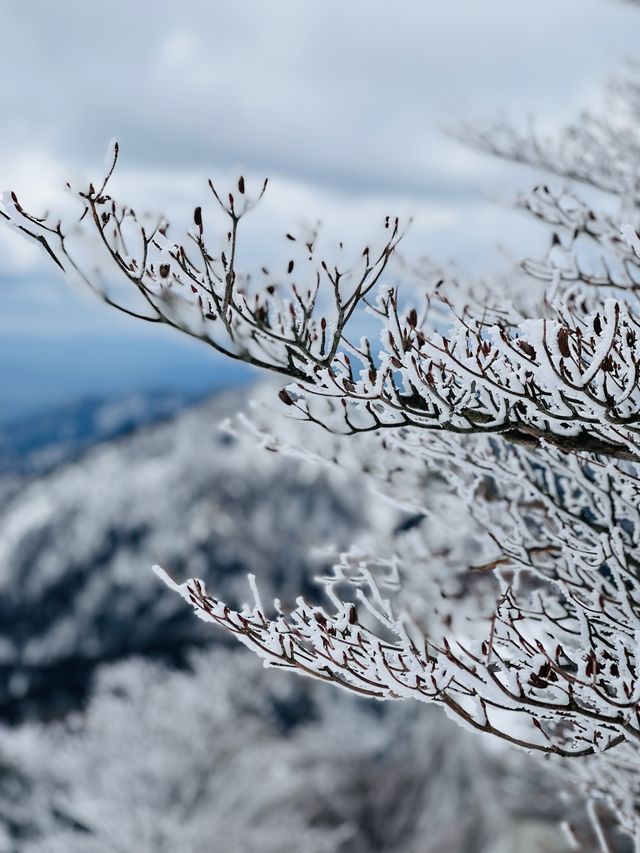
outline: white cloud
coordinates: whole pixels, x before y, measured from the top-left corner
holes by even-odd
[[[461,118],[487,118],[503,110],[516,119],[531,114],[551,125],[595,101],[603,78],[637,51],[637,10],[605,0],[541,0],[527,4],[504,0],[452,0],[448,2],[397,0],[392,4],[359,0],[302,3],[297,0],[243,0],[242,4],[213,0],[112,1],[106,4],[33,0],[28,4],[6,3],[0,7],[4,75],[0,76],[0,189],[15,188],[26,203],[38,209],[54,199],[65,179],[98,175],[109,139],[117,135],[123,150],[117,192],[129,202],[164,211],[186,222],[210,175],[221,184],[243,172],[249,178],[270,177],[272,185],[261,212],[254,213],[248,235],[252,258],[272,258],[280,250],[282,233],[301,220],[324,219],[328,232],[360,245],[385,213],[417,216],[406,247],[444,261],[452,258],[471,271],[487,273],[496,262],[496,240],[527,251],[533,228],[521,216],[488,201],[527,187],[532,176],[469,151],[441,135],[441,128]],[[34,337],[43,324],[74,336],[74,329],[103,327],[119,335],[118,317],[61,289],[47,298],[46,262],[36,249],[0,227],[0,305],[3,329]],[[39,280],[25,287],[27,274]]]
[[[503,108],[516,115],[562,116],[593,99],[598,84],[615,63],[636,51],[634,10],[603,0],[541,0],[526,4],[505,0],[453,0],[443,3],[400,0],[392,5],[357,0],[302,4],[294,0],[246,0],[241,4],[199,0],[130,3],[120,0],[98,5],[72,0],[64,4],[34,0],[29,5],[4,4],[0,14],[5,66],[15,70],[0,80],[3,132],[0,142],[0,179],[14,174],[14,158],[34,139],[67,163],[92,163],[112,134],[119,135],[131,164],[256,168],[353,190],[436,184],[443,193],[448,188],[437,159],[438,126],[459,116],[485,116]]]

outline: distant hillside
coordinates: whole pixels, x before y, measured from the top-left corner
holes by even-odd
[[[181,409],[206,399],[204,394],[157,390],[106,398],[86,398],[0,423],[0,474],[41,472],[77,455],[94,444],[132,432],[142,426],[167,418]]]
[[[26,715],[51,716],[84,699],[97,665],[136,653],[180,661],[187,648],[219,641],[222,635],[202,625],[150,572],[151,563],[159,562],[178,577],[198,575],[233,599],[246,595],[246,572],[255,572],[266,591],[275,590],[282,598],[300,593],[311,574],[308,555],[313,545],[350,542],[364,515],[362,492],[356,484],[340,489],[340,474],[317,470],[223,434],[217,426],[246,402],[247,390],[224,394],[192,408],[176,411],[179,399],[136,399],[117,405],[87,404],[33,424],[22,434],[12,432],[13,457],[31,472],[26,480],[16,474],[0,513],[0,718],[19,719]],[[41,462],[49,441],[48,459],[57,458],[54,468]],[[140,422],[161,417],[161,422],[139,426]]]
[[[184,409],[177,400],[137,398],[121,404],[90,402],[13,431],[12,467],[5,475],[4,503],[0,503],[0,853],[111,853],[119,851],[202,853],[215,850],[280,853],[294,837],[297,849],[318,853],[441,853],[502,853],[565,850],[555,824],[559,816],[557,788],[521,753],[504,753],[454,726],[439,709],[412,703],[363,702],[323,684],[269,669],[215,627],[203,624],[149,569],[157,561],[178,578],[196,575],[231,602],[249,598],[246,572],[256,573],[265,602],[276,593],[286,608],[299,593],[314,597],[308,582],[319,566],[309,557],[316,545],[342,547],[390,526],[409,533],[417,517],[400,524],[397,512],[368,494],[353,471],[315,467],[221,432],[219,424],[244,406],[252,391],[244,389]]]

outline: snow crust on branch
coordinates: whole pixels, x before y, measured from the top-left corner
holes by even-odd
[[[185,240],[173,241],[166,219],[149,220],[111,198],[108,185],[119,154],[117,145],[105,179],[76,194],[81,206],[80,222],[71,226],[26,212],[14,194],[4,195],[1,216],[42,248],[71,277],[91,288],[108,304],[140,320],[170,326],[230,357],[286,377],[278,398],[296,429],[259,421],[250,427],[268,449],[283,449],[365,473],[386,498],[418,514],[412,528],[389,542],[342,554],[331,574],[320,579],[331,607],[296,600],[296,607],[266,612],[254,583],[254,603],[236,610],[209,593],[198,578],[177,584],[163,568],[155,572],[203,618],[224,628],[271,666],[292,670],[372,698],[437,703],[462,724],[546,757],[614,811],[622,828],[640,844],[640,758],[640,443],[640,243],[637,218],[638,165],[636,89],[628,86],[625,121],[587,118],[553,145],[495,129],[475,141],[498,154],[543,166],[572,180],[614,193],[630,215],[620,219],[579,200],[573,191],[540,185],[519,203],[550,228],[549,250],[543,258],[523,260],[520,271],[539,292],[536,310],[518,311],[507,287],[486,294],[484,305],[429,279],[412,305],[387,281],[402,232],[399,221],[387,217],[377,248],[366,246],[351,264],[337,265],[319,254],[317,233],[285,235],[289,258],[281,275],[264,268],[257,275],[240,267],[238,250],[243,220],[264,194],[266,183],[251,196],[243,177],[228,195],[209,184],[214,214],[198,205]],[[450,547],[440,547],[433,520],[448,516]],[[93,237],[100,248],[100,261],[87,249]],[[114,272],[126,285],[130,298],[113,283]]]

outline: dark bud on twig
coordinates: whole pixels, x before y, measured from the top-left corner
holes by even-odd
[[[602,333],[602,326],[600,316],[598,312],[594,318],[593,322],[593,326],[594,330],[598,336]]]
[[[602,371],[606,373],[614,371],[614,363],[612,358],[610,354],[603,359],[601,363],[601,367]]]
[[[289,406],[293,405],[294,401],[293,400],[287,391],[284,388],[279,391],[278,396],[281,401],[286,405]]]
[[[518,340],[518,345],[521,350],[528,356],[532,359],[536,359],[536,351],[531,344],[524,340]]]
[[[557,338],[558,347],[562,356],[566,358],[570,357],[569,338],[569,334],[567,328],[561,328],[558,333]]]

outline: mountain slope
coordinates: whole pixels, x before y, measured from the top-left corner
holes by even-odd
[[[149,567],[159,561],[177,577],[198,575],[233,599],[246,594],[245,572],[255,572],[266,592],[274,589],[284,599],[306,589],[302,576],[309,577],[309,552],[315,544],[348,543],[362,519],[362,490],[350,480],[349,488],[339,488],[340,474],[323,472],[256,447],[250,440],[231,439],[218,425],[244,404],[247,391],[224,394],[165,420],[98,446],[15,489],[0,515],[0,715],[14,720],[26,714],[56,714],[85,695],[93,671],[100,663],[140,652],[179,661],[186,647],[218,641],[218,633],[201,625],[178,598],[159,585]]]

